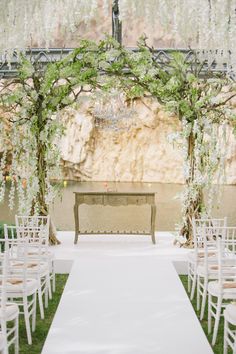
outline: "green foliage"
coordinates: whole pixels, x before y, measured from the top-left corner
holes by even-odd
[[[28,210],[37,209],[41,213],[47,213],[49,201],[53,199],[54,195],[49,181],[52,176],[59,175],[60,155],[58,148],[58,141],[65,130],[57,113],[64,108],[69,106],[76,102],[80,94],[100,90],[107,92],[115,88],[124,92],[129,100],[144,96],[153,96],[164,106],[166,110],[177,115],[182,125],[182,131],[179,135],[183,149],[185,176],[187,187],[184,197],[183,206],[184,222],[191,220],[190,209],[198,212],[204,205],[202,198],[202,189],[212,181],[220,161],[219,152],[217,148],[217,135],[215,125],[231,121],[235,126],[235,114],[232,109],[227,103],[230,98],[230,93],[224,91],[224,87],[229,85],[235,93],[235,88],[227,77],[220,77],[212,73],[202,75],[202,65],[198,63],[197,58],[190,64],[186,63],[184,56],[180,53],[171,52],[172,60],[164,65],[157,61],[153,49],[148,46],[144,36],[138,41],[138,51],[131,51],[124,48],[111,37],[97,43],[86,40],[81,41],[79,47],[60,61],[43,66],[37,62],[30,62],[22,54],[18,79],[12,82],[14,90],[9,89],[9,82],[0,96],[0,101],[5,110],[14,111],[14,126],[12,138],[14,142],[13,153],[14,161],[12,175],[18,176],[20,170],[28,171],[28,176],[24,176],[27,180],[27,189],[25,193],[20,186],[22,176],[12,183],[11,202],[16,188],[22,205],[26,205]],[[27,196],[28,202],[21,196]],[[1,163],[3,170],[5,164]],[[21,133],[24,138],[19,138]],[[2,194],[0,188],[0,200]]]
[[[26,58],[23,54],[20,56],[21,62],[21,64],[19,72],[19,76],[22,81],[26,80],[27,79],[31,78],[35,70],[33,65],[30,61],[26,59]]]
[[[201,212],[206,209],[203,197],[203,188],[210,188],[219,166],[223,166],[225,144],[219,137],[218,127],[221,123],[224,127],[226,123],[234,124],[235,114],[234,109],[226,103],[235,95],[235,85],[225,76],[220,77],[214,73],[202,73],[202,64],[194,57],[192,63],[187,63],[183,55],[177,52],[170,53],[172,60],[163,65],[156,60],[155,51],[147,45],[146,38],[142,37],[138,43],[139,50],[134,53],[116,45],[113,55],[113,61],[108,69],[103,63],[106,73],[117,77],[121,87],[127,94],[131,98],[141,97],[147,95],[154,97],[170,112],[175,114],[180,120],[182,127],[182,131],[175,134],[175,140],[181,148],[184,161],[184,173],[186,188],[182,196],[182,203],[183,221],[180,233],[191,241],[191,220],[193,216],[199,218]],[[230,90],[225,91],[227,85]]]
[[[12,180],[10,196],[10,206],[13,207],[14,201],[14,196],[16,189],[19,197],[19,205],[21,213],[28,214],[34,212],[47,215],[49,202],[54,198],[55,194],[49,179],[54,176],[60,176],[60,154],[58,146],[58,141],[64,132],[65,128],[59,118],[58,112],[76,102],[79,95],[92,91],[99,87],[103,88],[100,79],[100,62],[104,62],[108,43],[102,42],[98,45],[94,42],[83,40],[78,47],[68,56],[57,62],[46,65],[37,61],[31,62],[22,53],[20,64],[18,68],[18,79],[6,81],[0,96],[0,105],[4,111],[10,113],[8,130],[3,131],[1,138],[1,145],[6,147],[9,140],[14,141],[12,148],[13,161],[10,173]],[[2,162],[1,166],[2,180],[5,166]],[[23,177],[26,182],[26,189],[21,186]],[[105,91],[111,84],[107,82],[104,86]],[[4,195],[1,189],[0,200]],[[4,182],[0,186],[4,189]]]

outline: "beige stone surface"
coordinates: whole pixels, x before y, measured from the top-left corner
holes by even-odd
[[[148,99],[137,102],[135,108],[135,116],[128,120],[126,128],[116,131],[113,129],[102,129],[95,126],[94,122],[94,118],[91,112],[91,106],[88,104],[83,105],[79,111],[69,109],[64,114],[64,118],[67,128],[65,136],[61,139],[62,163],[64,175],[66,179],[102,181],[134,181],[149,182],[172,183],[183,183],[183,161],[180,150],[167,140],[169,135],[180,128],[180,124],[176,117],[168,115],[158,103],[154,100]],[[226,161],[225,176],[224,183],[231,184],[236,184],[236,140],[231,128],[229,128]]]
[[[140,101],[134,109],[138,112],[135,116],[128,124],[128,128],[122,129],[119,131],[98,128],[94,126],[94,119],[87,109],[85,109],[79,112],[70,110],[65,113],[65,121],[67,126],[67,130],[66,134],[61,141],[61,145],[64,173],[66,178],[71,179],[91,180],[100,181],[139,181],[171,183],[182,183],[183,181],[181,153],[168,142],[168,135],[178,129],[178,122],[176,118],[168,116],[155,101],[150,100],[145,102]]]

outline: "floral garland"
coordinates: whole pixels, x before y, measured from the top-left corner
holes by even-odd
[[[125,22],[129,20],[131,16],[143,20],[148,33],[156,29],[156,25],[161,26],[164,31],[173,37],[176,47],[183,46],[187,48],[190,47],[199,50],[203,60],[206,58],[211,65],[215,59],[219,67],[226,63],[229,71],[236,71],[236,54],[235,50],[236,26],[236,6],[235,1],[229,0],[183,0],[179,1],[175,0],[119,0],[121,19]]]
[[[202,59],[207,59],[211,64],[216,58],[218,65],[228,64],[228,71],[236,68],[235,40],[236,36],[236,20],[235,1],[231,0],[148,0],[119,0],[120,14],[121,21],[128,21],[130,17],[144,20],[146,31],[155,29],[156,24],[161,25],[164,31],[173,37],[176,47],[181,43],[186,47],[197,48],[202,54]],[[62,36],[69,32],[75,32],[77,27],[81,23],[87,24],[92,19],[99,20],[101,14],[107,17],[111,11],[114,0],[33,0],[3,0],[0,16],[1,27],[0,32],[0,53],[7,51],[10,57],[14,49],[25,49],[34,45],[49,47],[55,33],[59,28]]]
[[[106,17],[110,9],[111,0],[102,0],[102,7],[99,0],[30,0],[3,0],[1,4],[0,21],[1,25],[0,32],[0,54],[7,53],[8,57],[12,56],[14,50],[24,50],[35,45],[48,48],[51,44],[56,32],[59,31],[62,38],[64,34],[70,32],[72,33],[76,31],[78,25],[82,23],[88,24],[90,20],[95,18],[99,21],[98,10],[103,12]]]

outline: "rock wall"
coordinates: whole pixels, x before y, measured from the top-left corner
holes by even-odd
[[[175,146],[169,142],[168,136],[181,128],[179,121],[175,116],[168,115],[156,101],[151,99],[145,99],[145,101],[141,100],[136,104],[134,116],[126,121],[125,128],[118,130],[105,128],[96,126],[94,117],[91,112],[91,103],[88,99],[82,105],[79,110],[69,108],[61,114],[66,130],[65,134],[60,141],[60,146],[62,158],[61,162],[64,178],[69,180],[92,181],[152,182],[167,183],[183,183],[183,161],[180,150]],[[236,184],[236,139],[232,129],[229,128],[228,135],[225,175],[224,183],[229,184]],[[0,145],[0,158],[2,149]]]
[[[183,160],[180,151],[168,141],[168,135],[181,128],[177,118],[173,116],[169,116],[154,100],[149,99],[144,101],[139,101],[135,108],[136,115],[131,119],[127,121],[127,127],[117,131],[113,129],[103,129],[95,126],[93,117],[88,105],[84,105],[80,111],[70,110],[66,111],[64,115],[65,123],[67,127],[66,135],[61,139],[62,163],[65,179],[88,181],[88,180],[99,181],[132,181],[149,182],[172,183],[183,183]],[[236,138],[230,130],[228,145],[225,182],[229,184],[236,184]]]
[[[183,181],[182,172],[182,161],[180,153],[174,149],[172,145],[167,142],[167,136],[178,128],[178,122],[176,118],[167,116],[154,101],[149,100],[145,102],[140,101],[135,108],[136,113],[135,117],[127,121],[127,127],[117,131],[113,129],[104,129],[95,127],[93,117],[84,106],[81,112],[69,110],[65,113],[65,123],[67,127],[67,131],[61,142],[61,146],[65,178],[72,179],[103,181],[150,181],[173,183],[180,183]]]

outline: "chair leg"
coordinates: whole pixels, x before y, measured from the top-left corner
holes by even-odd
[[[191,279],[190,275],[191,271],[191,265],[192,264],[188,263],[188,283],[187,290],[188,288],[188,293],[190,293],[191,287]]]
[[[215,345],[217,337],[218,330],[220,318],[221,313],[222,299],[221,297],[218,297],[217,303],[217,307],[215,321],[213,335],[212,341],[212,345]]]
[[[50,279],[50,273],[48,273],[46,281],[47,281],[48,294],[50,301],[52,298],[52,291]]]
[[[194,276],[193,279],[191,292],[190,299],[193,300],[196,287],[197,280],[197,276],[196,272],[194,272]]]
[[[212,326],[212,316],[211,312],[212,308],[211,304],[212,302],[212,297],[209,293],[208,298],[208,334],[212,333],[211,332]]]
[[[44,319],[44,309],[43,305],[42,292],[41,285],[41,281],[39,281],[38,292],[39,307],[40,311],[40,315],[41,319]]]
[[[1,331],[3,335],[4,341],[4,346],[2,352],[3,354],[7,354],[9,353],[8,348],[8,341],[7,326],[7,325],[5,318],[2,322],[1,320]]]
[[[14,321],[15,331],[15,341],[14,346],[15,350],[15,354],[19,354],[19,318],[18,315]]]
[[[8,345],[6,344],[3,349],[2,352],[4,354],[9,354]]]
[[[54,293],[56,289],[56,277],[55,272],[54,261],[52,267],[53,267],[52,270],[52,289]]]
[[[197,311],[201,310],[200,309],[200,277],[198,277],[197,280]]]
[[[206,301],[207,295],[207,291],[208,281],[205,277],[204,282],[204,287],[202,301],[201,309],[200,320],[202,320],[204,316]]]
[[[23,305],[24,313],[25,323],[27,335],[28,344],[30,345],[32,344],[32,340],[30,324],[30,319],[28,305],[27,296],[24,295],[23,298]]]
[[[48,281],[46,281],[45,288],[46,286],[45,291],[45,308],[48,308],[48,304],[49,294]]]
[[[33,306],[32,321],[32,331],[34,332],[36,328],[36,318],[37,302],[37,293],[35,292],[33,296]]]
[[[227,344],[228,328],[228,321],[227,323],[226,319],[224,319],[224,339],[223,350],[223,354],[227,354],[227,346],[228,348]]]

